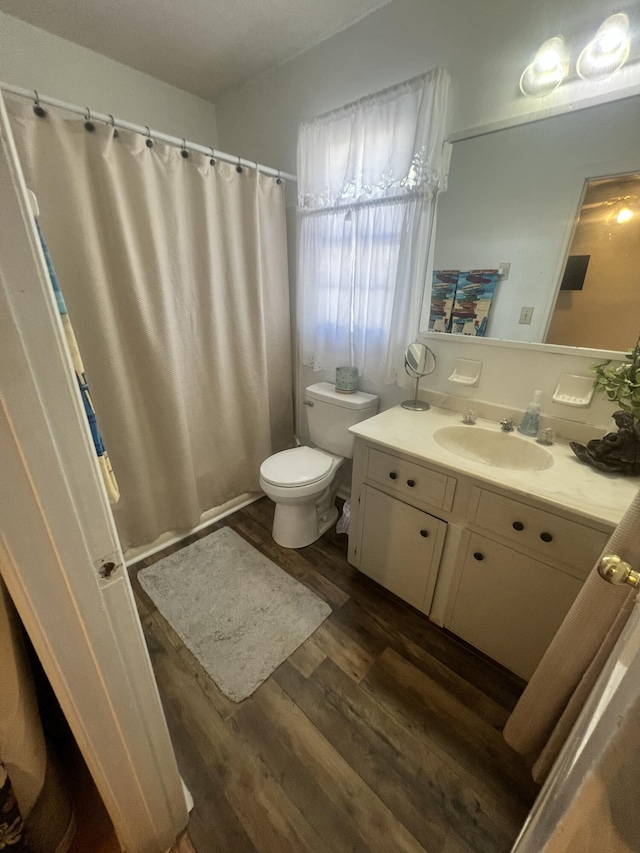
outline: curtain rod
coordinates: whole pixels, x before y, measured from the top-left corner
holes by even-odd
[[[297,182],[297,176],[264,165],[219,151],[209,146],[205,146],[154,130],[150,130],[147,126],[138,125],[121,119],[114,119],[112,115],[89,111],[88,107],[82,107],[68,103],[52,97],[40,95],[36,90],[30,90],[0,82],[0,90],[9,93],[73,113],[117,127],[150,137],[155,140],[161,141],[173,146],[187,149],[201,153],[229,163],[240,165],[250,168],[256,168],[259,172],[291,181]]]

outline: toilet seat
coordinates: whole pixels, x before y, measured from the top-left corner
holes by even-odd
[[[335,457],[311,447],[302,446],[279,452],[265,460],[260,467],[260,475],[265,482],[275,486],[294,488],[312,484],[323,480],[334,468],[336,461]]]

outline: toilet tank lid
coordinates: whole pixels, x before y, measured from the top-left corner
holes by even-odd
[[[306,388],[306,397],[314,399],[352,410],[360,410],[377,407],[378,396],[360,391],[349,393],[343,393],[337,392],[334,384],[327,382],[320,382]]]

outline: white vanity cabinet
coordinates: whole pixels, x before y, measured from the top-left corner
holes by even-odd
[[[429,612],[445,537],[447,523],[365,484],[361,492],[362,529],[360,563],[361,570],[377,582],[420,610]]]
[[[580,589],[582,581],[553,567],[506,547],[487,537],[474,533],[469,537],[466,549],[461,555],[462,564],[450,615],[445,621],[445,627],[525,679],[530,677]]]
[[[579,521],[474,484],[471,490],[467,519],[469,530],[459,557],[460,564],[443,625],[526,680],[530,677],[559,627],[606,542],[607,533]]]
[[[349,541],[349,560],[364,573],[418,609],[429,614],[447,531],[446,519],[452,507],[457,484],[456,478],[410,458],[356,441],[352,487],[351,529]]]
[[[587,521],[575,514],[554,508],[533,497],[525,497],[455,470],[401,453],[357,437],[354,459],[349,561],[373,579],[521,677],[529,679],[607,541],[612,525]]]

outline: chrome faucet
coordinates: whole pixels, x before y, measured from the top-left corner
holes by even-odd
[[[500,421],[501,430],[505,432],[510,432],[514,431],[515,427],[515,423],[513,418],[508,418]]]

